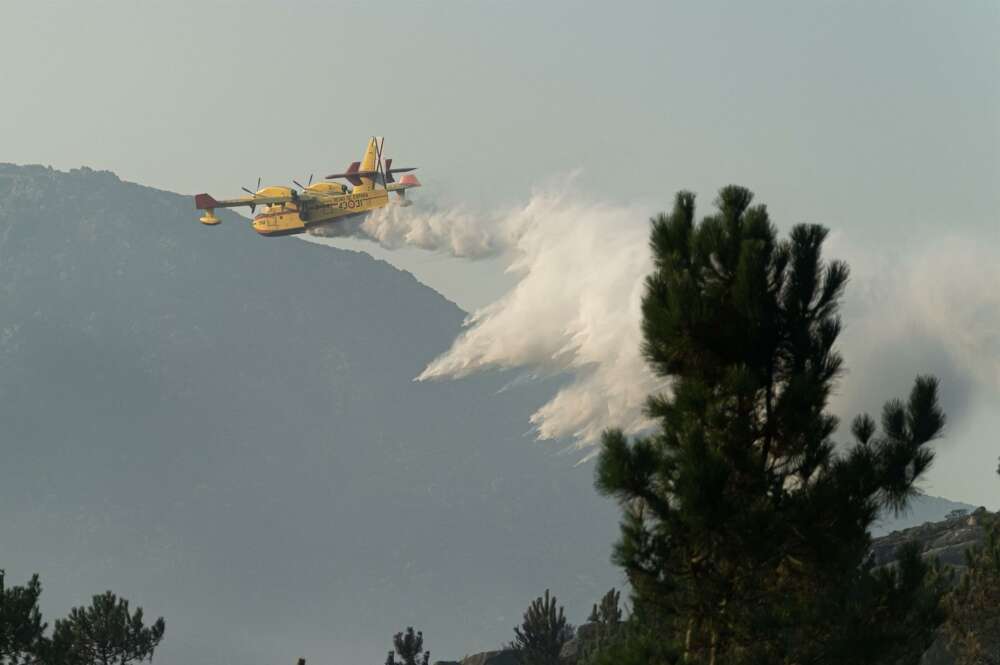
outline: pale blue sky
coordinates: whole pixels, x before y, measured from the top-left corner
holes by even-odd
[[[259,177],[276,184],[338,170],[359,157],[368,134],[386,135],[387,152],[401,165],[419,165],[423,196],[476,209],[517,204],[547,177],[580,169],[579,186],[611,202],[637,201],[651,211],[668,205],[676,189],[694,189],[705,208],[720,186],[734,181],[754,189],[782,228],[799,221],[820,221],[845,234],[855,246],[886,249],[895,238],[931,239],[945,233],[969,236],[986,246],[1000,247],[1000,2],[927,2],[261,2],[14,2],[4,2],[4,33],[0,45],[0,161],[111,169],[125,179],[185,193],[236,194]],[[943,455],[931,489],[957,499],[984,503],[996,486],[985,465],[996,456],[995,409],[988,394],[964,434],[977,443],[964,454]],[[474,266],[414,251],[380,255],[408,269],[467,308],[485,303],[507,283],[495,262]],[[973,458],[980,473],[973,481],[958,478]]]
[[[123,178],[182,192],[235,192],[258,177],[277,182],[335,170],[358,158],[368,134],[386,135],[388,152],[401,162],[418,164],[434,195],[471,204],[505,203],[525,197],[534,183],[551,174],[582,168],[584,185],[605,191],[608,197],[665,205],[678,187],[694,189],[707,198],[726,182],[743,182],[769,203],[779,221],[810,218],[880,238],[905,229],[939,224],[968,225],[995,233],[1000,191],[1000,2],[893,2],[637,3],[535,2],[5,2],[0,72],[0,157],[7,161],[112,169]]]

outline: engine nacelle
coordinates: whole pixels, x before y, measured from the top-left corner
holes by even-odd
[[[337,195],[346,193],[346,187],[340,183],[326,182],[318,182],[310,185],[305,188],[305,191],[321,194]]]

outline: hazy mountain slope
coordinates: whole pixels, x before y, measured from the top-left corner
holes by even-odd
[[[3,431],[0,477],[0,564],[14,580],[41,573],[46,613],[51,619],[109,587],[167,619],[167,636],[158,663],[281,663],[303,654],[313,663],[381,662],[392,632],[411,624],[423,629],[435,657],[453,657],[507,640],[525,605],[547,586],[566,602],[573,620],[582,620],[591,601],[619,577],[607,561],[617,527],[617,509],[592,491],[591,467],[573,468],[571,459],[524,436],[529,412],[553,386],[536,385],[500,392],[510,376],[418,385],[411,378],[453,339],[464,314],[407,274],[361,254],[334,250],[291,239],[263,240],[230,216],[216,229],[198,225],[190,198],[122,182],[110,173],[0,165],[0,421]]]
[[[912,500],[906,511],[896,516],[887,513],[873,530],[873,535],[880,536],[896,531],[931,522],[939,522],[945,519],[948,514],[955,510],[966,510],[970,512],[977,507],[965,503],[952,501],[944,498],[927,495],[919,495]]]

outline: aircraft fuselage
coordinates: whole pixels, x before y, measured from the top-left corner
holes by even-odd
[[[317,201],[313,200],[269,205],[253,218],[252,227],[260,234],[266,236],[280,236],[306,232],[308,226],[350,216],[369,212],[386,206],[389,202],[388,192],[384,190],[372,190],[333,196]]]

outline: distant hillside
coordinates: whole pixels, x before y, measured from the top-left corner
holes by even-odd
[[[944,498],[927,495],[922,495],[914,498],[905,512],[897,516],[890,514],[885,515],[873,531],[874,536],[881,536],[898,530],[902,530],[929,522],[938,522],[944,520],[948,514],[955,510],[962,510],[973,511],[976,507],[969,504],[951,501]]]
[[[979,508],[962,516],[944,520],[936,520],[913,527],[899,530],[875,540],[872,553],[876,565],[890,565],[896,561],[901,545],[916,543],[925,559],[935,559],[956,574],[956,581],[966,572],[967,554],[970,548],[982,547],[1000,514],[991,513],[984,508]],[[958,659],[944,634],[940,634],[921,659],[921,665],[956,665]],[[1000,643],[1000,635],[987,631],[982,636],[996,648]],[[974,626],[965,625],[963,631],[976,630]]]
[[[167,635],[157,663],[269,665],[304,656],[314,663],[382,662],[393,632],[412,624],[423,630],[433,654],[458,654],[508,640],[527,602],[549,586],[576,617],[620,577],[608,562],[617,527],[617,509],[593,491],[591,471],[524,435],[530,410],[555,388],[550,383],[501,392],[510,377],[496,376],[429,384],[411,381],[429,360],[447,347],[459,329],[464,312],[405,273],[361,253],[334,250],[292,238],[264,240],[231,214],[216,229],[200,226],[191,198],[127,183],[106,172],[0,165],[0,421],[4,431],[0,486],[0,564],[12,580],[42,574],[44,609],[51,620],[109,587],[167,620]]]

